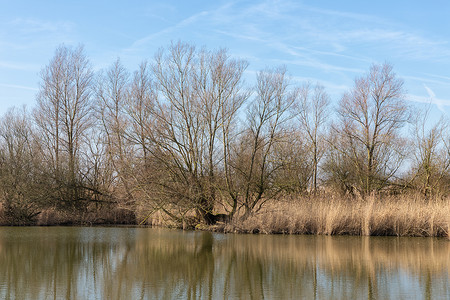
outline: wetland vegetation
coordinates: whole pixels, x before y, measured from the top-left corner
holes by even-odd
[[[105,69],[95,72],[83,47],[58,46],[53,57],[40,73],[40,86],[33,109],[11,108],[0,120],[0,225],[115,224],[142,224],[236,232],[418,236],[450,236],[450,132],[446,118],[431,120],[428,108],[420,110],[408,104],[402,80],[388,63],[372,65],[367,73],[355,79],[354,85],[338,99],[331,100],[323,86],[313,83],[292,81],[285,66],[268,68],[257,73],[254,81],[247,72],[248,62],[230,55],[225,49],[210,50],[179,42],[160,49],[151,61],[145,61],[132,73],[118,59]]]

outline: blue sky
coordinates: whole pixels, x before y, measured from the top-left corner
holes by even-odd
[[[157,49],[174,41],[181,40],[211,49],[226,47],[230,55],[248,60],[250,64],[247,70],[247,82],[251,85],[256,71],[285,64],[295,84],[308,80],[322,83],[335,104],[344,92],[352,86],[354,78],[365,73],[372,63],[388,62],[394,65],[395,72],[404,79],[409,101],[414,104],[432,102],[434,117],[441,113],[450,114],[450,1],[296,1],[292,0],[270,1],[40,1],[0,1],[0,114],[4,113],[8,107],[26,105],[32,109],[39,86],[39,71],[49,62],[59,44],[74,45],[83,44],[95,70],[107,67],[118,57],[130,71],[137,69],[138,64],[144,59],[151,60]]]

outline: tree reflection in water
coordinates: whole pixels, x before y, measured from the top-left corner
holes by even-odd
[[[449,295],[450,244],[447,240],[427,238],[381,238],[359,237],[230,235],[214,234],[207,232],[186,232],[174,230],[141,228],[57,228],[0,228],[0,299],[7,299],[302,299],[379,299],[414,298],[435,299]]]

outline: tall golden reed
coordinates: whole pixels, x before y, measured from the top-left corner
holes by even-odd
[[[375,196],[353,199],[335,196],[322,195],[317,197],[310,197],[286,198],[270,202],[259,212],[244,220],[237,218],[231,223],[224,227],[225,232],[253,233],[308,234],[337,235],[390,236],[450,237],[450,198],[422,200],[418,195],[387,196],[383,197]]]

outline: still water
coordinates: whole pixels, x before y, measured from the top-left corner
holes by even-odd
[[[255,235],[214,234],[207,232],[185,232],[176,230],[140,228],[14,227],[0,227],[0,299],[450,299],[450,242],[443,239],[421,238],[398,238]]]

